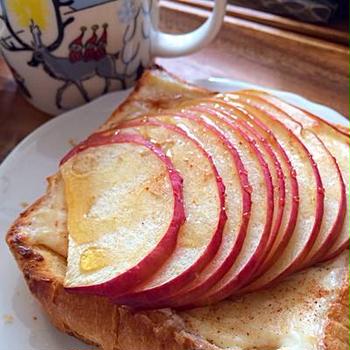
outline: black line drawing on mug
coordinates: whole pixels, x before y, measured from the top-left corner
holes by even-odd
[[[122,46],[119,51],[112,53],[107,52],[109,23],[105,23],[101,25],[95,24],[90,27],[91,35],[84,43],[84,38],[88,30],[87,26],[81,26],[79,35],[68,45],[67,56],[58,56],[53,53],[61,46],[65,36],[65,30],[75,19],[73,10],[68,18],[63,19],[60,7],[72,6],[75,0],[52,0],[57,28],[57,36],[52,43],[44,43],[42,37],[42,29],[32,18],[29,27],[31,38],[30,42],[26,42],[21,36],[24,31],[17,31],[12,25],[4,0],[2,0],[3,11],[2,18],[10,35],[0,41],[1,46],[8,51],[29,51],[33,53],[28,65],[35,67],[41,67],[51,77],[64,83],[57,90],[55,99],[57,108],[64,109],[62,102],[65,90],[71,86],[75,86],[87,103],[91,100],[84,86],[84,82],[96,76],[104,80],[104,88],[102,93],[107,93],[110,89],[111,81],[116,80],[120,82],[122,88],[125,89],[133,84],[139,77],[150,61],[150,55],[151,45],[150,40],[152,0],[147,8],[133,0],[124,0],[116,19],[127,24],[122,39]],[[141,50],[141,45],[146,45],[146,49]],[[98,35],[100,28],[102,32]],[[107,2],[102,0],[102,4]]]

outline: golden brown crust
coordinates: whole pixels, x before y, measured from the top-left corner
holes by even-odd
[[[136,350],[162,349],[177,350],[206,349],[211,350],[215,348],[205,341],[197,338],[184,330],[184,326],[180,318],[174,313],[166,311],[133,312],[127,308],[111,305],[106,298],[82,295],[70,294],[63,287],[63,282],[65,259],[44,247],[30,247],[17,230],[22,226],[22,220],[27,218],[30,213],[44,200],[40,199],[20,217],[10,230],[7,236],[7,242],[19,266],[23,273],[31,293],[37,298],[55,326],[60,330],[76,337],[90,344],[97,345],[105,350],[131,349]]]
[[[134,118],[145,113],[156,112],[172,107],[187,99],[197,98],[213,94],[212,92],[189,84],[170,74],[157,65],[155,70],[149,70],[145,72],[133,91],[124,102],[115,110],[107,121],[101,126],[100,130],[106,130],[116,127],[121,121],[127,119],[130,115]]]
[[[111,305],[106,299],[99,297],[70,294],[63,287],[63,280],[65,272],[65,258],[45,247],[32,245],[22,232],[22,227],[27,224],[34,212],[43,205],[55,180],[55,176],[49,180],[48,194],[37,201],[19,217],[10,229],[7,235],[7,242],[21,270],[32,293],[38,299],[56,327],[88,343],[97,345],[105,350],[190,350],[194,349],[219,350],[219,348],[198,336],[189,332],[180,316],[176,313],[169,310],[142,312],[133,312],[126,308]],[[165,71],[159,70],[155,73],[147,72],[132,95],[113,115],[102,128],[114,126],[124,117],[141,110],[143,104],[147,110],[157,110],[171,105],[171,101],[206,95],[208,91],[192,87],[188,90],[181,88],[183,84],[171,77],[164,81],[164,95],[157,97],[152,90],[152,81],[153,73],[166,77]],[[348,348],[348,276],[346,274],[340,295],[334,299],[334,303],[330,305],[323,340],[323,349],[332,350],[344,350]],[[149,96],[140,101],[138,92],[145,84],[150,89]],[[177,97],[177,99],[169,99],[169,94]]]

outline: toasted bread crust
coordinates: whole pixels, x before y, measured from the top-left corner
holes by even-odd
[[[20,217],[10,230],[7,236],[7,242],[14,256],[32,294],[37,298],[55,326],[60,330],[76,337],[89,344],[96,345],[105,350],[133,349],[138,350],[161,349],[177,350],[188,349],[216,349],[211,344],[186,332],[183,322],[176,314],[170,311],[153,311],[136,313],[124,307],[114,306],[105,298],[72,294],[68,293],[63,286],[63,280],[65,264],[65,259],[44,247],[30,246],[19,230],[31,214],[41,203],[44,197],[35,203],[26,211]]]
[[[101,127],[100,130],[106,130],[114,128],[123,120],[125,120],[153,112],[158,112],[165,109],[174,107],[181,102],[190,99],[213,95],[214,93],[204,89],[191,85],[184,81],[167,72],[162,68],[158,66],[154,66],[154,70],[146,70],[133,91],[123,103],[118,107]]]
[[[55,175],[49,179],[49,186],[46,194],[20,215],[7,234],[7,242],[25,278],[31,292],[39,301],[57,328],[82,340],[87,343],[96,345],[105,350],[190,350],[194,349],[217,350],[222,348],[213,345],[207,340],[189,331],[180,314],[168,309],[143,312],[134,312],[124,307],[112,306],[106,298],[98,297],[77,295],[68,293],[63,287],[63,282],[65,271],[65,258],[44,246],[35,245],[27,239],[22,228],[30,222],[31,218],[40,207],[44,205],[57,178]],[[140,99],[139,92],[141,87],[148,86],[154,75],[159,75],[163,80],[167,73],[157,69],[155,73],[147,72],[132,95],[112,116],[102,128],[106,129],[117,125],[119,121],[138,110],[141,115],[144,111],[157,110],[170,106],[169,101],[179,100],[190,97],[195,97],[208,94],[206,90],[191,87],[189,92],[181,89],[183,84],[171,77],[172,81],[165,83],[171,85],[165,88],[164,99],[150,92],[150,98],[145,100]],[[330,350],[348,350],[349,335],[348,324],[348,296],[349,292],[348,271],[342,275],[343,282],[328,309],[326,324],[322,337],[319,341],[319,349]],[[168,99],[175,94],[178,99]],[[139,105],[146,106],[143,110]],[[268,349],[263,350],[277,350],[272,348]]]

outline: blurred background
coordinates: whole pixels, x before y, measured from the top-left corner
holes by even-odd
[[[334,23],[348,18],[349,14],[349,1],[341,0],[229,0],[229,3],[259,10],[296,19],[301,21],[313,23]]]

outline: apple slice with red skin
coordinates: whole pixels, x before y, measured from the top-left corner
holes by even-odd
[[[243,164],[253,170],[247,173],[250,186],[245,189],[251,194],[253,204],[251,208],[250,218],[246,238],[238,256],[226,274],[230,273],[231,288],[238,288],[252,277],[255,270],[264,256],[270,233],[273,214],[273,191],[271,177],[268,167],[262,155],[253,141],[241,130],[226,126],[230,133],[227,138],[222,132],[210,119],[200,118],[193,113],[181,112],[173,113],[169,115],[150,116],[142,119],[149,121],[157,120],[176,125],[197,139],[212,156],[215,163],[219,169],[222,157],[216,153],[221,144],[231,145],[237,149]],[[225,249],[223,249],[212,263],[206,267],[193,283],[185,288],[184,293],[177,293],[171,296],[163,298],[161,306],[177,306],[185,304],[204,293],[209,286],[215,285],[218,280],[216,272],[225,257]]]
[[[325,192],[324,203],[325,208],[322,223],[319,234],[311,250],[302,265],[306,267],[318,262],[329,250],[339,235],[343,226],[347,208],[345,186],[343,178],[337,162],[329,150],[322,141],[319,135],[314,133],[311,128],[303,127],[307,124],[304,113],[298,109],[275,97],[259,91],[249,91],[241,93],[251,99],[252,103],[256,102],[267,111],[271,113],[279,120],[296,133],[309,150],[319,169]],[[338,152],[333,155],[340,153],[341,145],[338,144],[337,150]],[[345,145],[345,148],[348,154],[349,148]],[[336,151],[333,147],[334,152]]]
[[[324,193],[321,179],[317,165],[313,160],[311,155],[305,146],[296,135],[281,122],[272,115],[260,109],[250,105],[249,100],[236,93],[230,93],[217,96],[228,101],[238,108],[249,113],[250,118],[262,121],[267,124],[285,151],[290,160],[295,171],[291,176],[296,176],[299,186],[299,197],[294,199],[299,202],[299,207],[297,221],[293,234],[284,251],[269,269],[247,287],[238,292],[242,293],[263,288],[268,286],[274,283],[278,280],[295,271],[301,267],[305,259],[311,250],[314,243],[317,238],[320,229],[323,216],[324,200]]]
[[[269,268],[283,251],[292,235],[295,227],[298,210],[298,202],[292,199],[298,197],[298,186],[297,179],[291,175],[293,170],[290,160],[276,138],[268,127],[263,123],[250,118],[247,113],[239,110],[228,102],[213,98],[207,98],[205,99],[198,99],[184,103],[179,107],[185,109],[206,107],[212,109],[212,112],[220,117],[242,128],[256,141],[259,148],[264,154],[270,170],[271,171],[274,188],[274,194],[275,208],[270,240],[267,246],[267,254],[263,262],[256,271],[255,276],[260,275]]]
[[[186,289],[191,288],[191,298],[195,295],[199,296],[203,293],[226,273],[230,269],[241,250],[246,234],[250,215],[251,203],[251,196],[250,192],[246,190],[249,186],[247,173],[240,158],[236,149],[221,135],[212,129],[211,135],[207,138],[212,142],[212,146],[207,148],[210,153],[217,168],[219,174],[225,184],[226,194],[226,201],[225,205],[227,216],[227,221],[223,233],[222,243],[216,255],[210,263],[205,269],[205,272],[199,273],[194,281],[183,287]],[[130,133],[130,128],[136,129],[140,133],[158,144],[159,142],[159,136],[154,134],[154,128],[158,127],[177,128],[173,125],[163,123],[154,117],[150,119],[137,119],[119,126],[124,130]],[[154,298],[149,306],[143,303],[142,307],[160,307],[171,306],[172,304],[170,295],[176,295],[179,289],[168,295],[162,295],[158,303]],[[201,139],[189,133],[204,145]],[[135,302],[128,302],[135,307]],[[180,300],[184,300],[182,295]],[[185,132],[180,129],[183,134]]]
[[[155,274],[144,283],[135,288],[128,291],[122,295],[112,292],[109,296],[114,302],[140,308],[145,307],[155,307],[157,300],[176,291],[193,280],[197,275],[213,258],[218,250],[221,243],[223,230],[227,219],[225,211],[225,191],[224,186],[210,155],[206,152],[196,140],[190,137],[183,131],[175,126],[157,123],[147,125],[141,123],[141,125],[128,126],[120,127],[119,133],[134,133],[150,140],[166,153],[183,178],[183,190],[186,220],[179,232],[177,245],[174,252]]]
[[[258,96],[268,103],[272,104],[277,108],[284,111],[291,118],[302,125],[305,128],[315,132],[317,136],[334,158],[333,161],[335,163],[324,176],[321,173],[324,183],[328,182],[332,182],[332,187],[324,186],[326,190],[325,196],[330,195],[333,199],[329,206],[329,210],[333,211],[333,226],[329,231],[329,236],[324,235],[324,239],[314,246],[313,250],[310,254],[311,263],[314,263],[326,260],[336,256],[350,245],[350,213],[345,209],[350,207],[350,139],[329,123],[322,119],[305,111],[303,111],[273,96],[266,93],[253,90],[246,93]],[[323,153],[320,152],[317,154],[322,157]],[[335,210],[338,210],[338,215],[335,214]],[[334,172],[331,172],[332,167]]]
[[[244,141],[250,146],[256,156],[256,164],[249,163],[249,159],[246,155],[242,157],[251,171],[253,167],[261,167],[260,180],[265,182],[267,193],[267,208],[270,204],[271,211],[266,218],[267,224],[263,233],[270,232],[269,236],[266,242],[265,248],[261,250],[259,254],[254,255],[248,246],[253,246],[259,241],[258,236],[252,227],[256,217],[254,212],[250,227],[248,226],[247,237],[240,254],[235,262],[223,277],[214,284],[209,285],[205,283],[207,276],[213,272],[209,269],[205,269],[193,284],[184,288],[170,298],[172,303],[170,305],[177,308],[186,308],[197,303],[203,295],[214,289],[216,284],[225,279],[222,290],[222,299],[231,294],[243,284],[248,283],[249,279],[253,278],[253,273],[259,263],[263,262],[275,238],[275,234],[279,229],[281,222],[281,215],[284,205],[284,179],[280,171],[274,179],[269,170],[275,171],[274,167],[279,165],[270,147],[263,147],[257,134],[251,130],[249,131],[237,123],[235,123],[216,108],[209,106],[200,106],[188,107],[182,110],[182,114],[188,116],[194,116],[210,125],[214,125],[239,151],[241,155],[245,153],[242,145]],[[279,194],[283,195],[282,196],[281,210],[277,210],[278,214],[274,217],[274,205],[273,184],[273,180],[277,181],[277,185],[281,184],[281,190],[277,195],[279,200]],[[257,182],[252,182],[253,186],[252,188],[253,210],[256,210],[258,202],[254,191],[260,190],[257,186]],[[256,266],[252,265],[252,259],[253,255],[256,259]],[[272,223],[276,224],[275,226],[276,232],[272,233]],[[177,112],[176,116],[181,115]],[[261,210],[260,206],[257,210]]]
[[[182,179],[167,156],[153,144],[139,136],[123,134],[108,136],[94,136],[78,145],[65,156],[60,164],[60,170],[64,181],[67,210],[67,220],[69,236],[68,262],[64,285],[68,291],[89,294],[108,295],[111,291],[122,292],[135,286],[149,277],[165,262],[175,249],[179,229],[185,218],[182,191]]]
[[[323,254],[314,255],[314,262],[322,262],[333,258],[340,254],[344,250],[349,249],[349,222],[350,224],[348,198],[350,197],[349,184],[350,172],[349,163],[350,163],[349,156],[350,155],[349,148],[349,141],[350,143],[349,133],[326,122],[322,119],[305,111],[301,111],[304,113],[304,118],[299,120],[305,127],[309,127],[309,125],[316,130],[317,134],[322,141],[331,153],[336,159],[338,165],[341,172],[345,187],[345,216],[343,225],[333,245]],[[306,121],[308,117],[308,124]]]
[[[205,123],[212,128],[216,128],[238,151],[244,165],[248,170],[248,179],[251,185],[250,189],[252,201],[251,216],[246,238],[240,253],[234,263],[225,275],[207,290],[201,290],[202,296],[192,294],[198,287],[191,286],[180,292],[172,297],[172,306],[177,307],[188,307],[202,303],[203,295],[215,298],[219,301],[230,295],[252,279],[257,268],[263,261],[266,254],[266,250],[271,232],[274,207],[272,177],[264,157],[257,146],[256,141],[252,138],[241,128],[231,120],[223,118],[217,110],[206,107],[201,108],[197,106],[198,110],[185,109],[181,112],[177,112],[171,120],[180,127],[202,136],[204,140],[207,138],[208,132],[204,130],[200,134],[196,125]],[[201,280],[212,272],[206,268],[197,281],[200,287]],[[205,145],[206,149],[212,144],[208,141]],[[170,122],[169,118],[165,118],[167,122]]]

